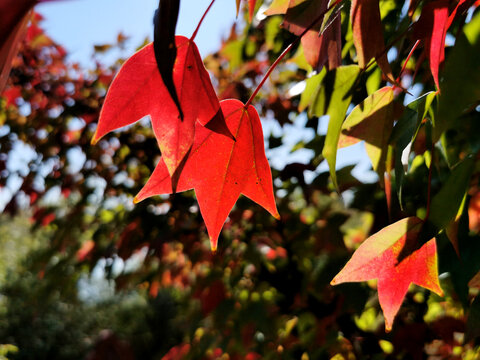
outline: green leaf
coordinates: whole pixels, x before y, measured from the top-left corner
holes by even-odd
[[[459,34],[455,44],[446,61],[444,75],[440,82],[440,87],[442,90],[439,100],[439,104],[436,122],[434,132],[434,141],[438,140],[443,132],[448,129],[454,127],[458,118],[467,108],[480,99],[480,13],[477,13],[475,17],[464,27],[464,34]]]
[[[473,156],[469,156],[454,167],[447,180],[441,189],[433,198],[430,205],[430,215],[428,220],[436,226],[438,230],[445,229],[447,226],[455,217],[461,204],[465,194],[468,189],[469,182],[474,168],[475,160]]]
[[[354,108],[345,121],[342,126],[342,131],[339,138],[338,147],[341,148],[352,145],[362,140],[365,141],[365,145],[367,153],[371,161],[373,169],[379,174],[379,178],[383,180],[383,175],[385,171],[385,163],[388,146],[388,142],[392,131],[393,123],[393,103],[394,95],[393,88],[388,86],[380,89],[368,97],[361,103]]]
[[[400,206],[403,210],[402,194],[403,182],[405,170],[401,161],[402,155],[403,152],[408,145],[415,140],[421,125],[422,121],[429,111],[431,114],[431,105],[437,93],[432,91],[425,94],[411,102],[407,105],[401,118],[397,122],[392,132],[389,143],[395,146],[395,175],[397,196],[399,200]]]
[[[288,63],[293,63],[300,69],[304,70],[308,73],[312,72],[312,67],[307,61],[303,50],[303,46],[300,44],[294,56],[288,60]]]
[[[321,73],[307,80],[306,88],[302,94],[298,110],[303,111],[307,106],[309,109],[309,116],[318,116],[329,115],[330,118],[324,146],[322,154],[329,164],[332,181],[337,190],[338,186],[335,171],[337,146],[343,121],[347,110],[351,100],[352,92],[352,88],[360,72],[360,68],[354,65],[340,67],[327,72],[323,69]]]
[[[366,87],[368,95],[369,95],[373,94],[376,90],[380,88],[380,85],[382,81],[382,72],[379,67],[374,67],[372,71],[369,74],[367,71],[368,77],[366,81]]]
[[[309,108],[308,114],[311,118],[313,115],[313,110],[311,106],[312,105],[322,86],[322,82],[325,77],[326,73],[326,69],[324,67],[319,74],[315,75],[310,78],[306,80],[306,85],[304,91],[302,92],[300,101],[298,109],[301,112],[308,108]]]
[[[243,51],[245,43],[243,40],[236,40],[228,42],[221,51],[222,55],[224,55],[229,61],[229,66],[232,72],[236,69],[242,64],[243,60]]]
[[[360,72],[360,68],[354,64],[347,66],[342,66],[326,73],[322,86],[314,98],[310,108],[315,116],[330,115],[329,123],[322,154],[327,161],[330,169],[330,174],[335,188],[338,189],[338,186],[335,172],[337,147],[342,125],[352,96],[352,89]]]
[[[282,21],[282,17],[278,16],[270,18],[265,27],[265,43],[268,50],[273,50],[276,54],[282,50],[283,42],[279,37],[280,29],[280,25]]]

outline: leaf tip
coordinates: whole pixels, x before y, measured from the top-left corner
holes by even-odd
[[[217,251],[217,244],[215,243],[216,244],[211,243],[211,251],[213,255],[216,255]]]
[[[90,142],[93,146],[97,144],[100,139],[97,134],[98,134],[98,130],[96,131],[95,132]]]
[[[138,195],[134,197],[133,202],[135,204],[137,204],[143,200],[141,199],[139,199]]]
[[[281,220],[281,217],[278,211],[276,211],[273,215],[275,219],[280,220]]]
[[[439,285],[438,288],[433,291],[439,296],[442,297],[444,297],[444,293],[442,288]]]

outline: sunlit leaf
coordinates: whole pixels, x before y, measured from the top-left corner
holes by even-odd
[[[395,167],[396,189],[401,208],[403,204],[402,197],[403,181],[408,163],[408,161],[404,169],[402,162],[403,151],[404,152],[408,145],[412,143],[417,135],[423,120],[429,111],[432,103],[436,96],[436,92],[429,92],[414,100],[405,107],[403,115],[396,123],[391,135],[390,142],[395,148]],[[408,160],[409,153],[404,156]]]
[[[338,188],[335,171],[336,161],[336,155],[341,129],[351,98],[354,85],[360,72],[359,66],[350,65],[348,66],[342,66],[328,72],[323,72],[314,76],[307,81],[307,85],[300,102],[299,109],[303,109],[309,106],[309,114],[317,116],[330,115],[329,123],[325,143],[322,154],[329,164],[332,181],[335,187]]]
[[[194,188],[200,209],[210,237],[212,250],[216,250],[218,237],[228,215],[240,194],[242,193],[268,210],[273,216],[278,217],[273,192],[271,171],[265,155],[263,134],[258,114],[253,106],[249,106],[248,111],[240,101],[229,99],[221,102],[221,106],[231,132],[235,135],[236,141],[224,136],[212,132],[199,125],[196,126],[196,133],[195,142],[178,180],[177,192],[185,191]],[[162,158],[145,186],[136,197],[137,202],[154,195],[163,194],[168,194],[173,192],[171,180],[165,164]]]
[[[438,276],[436,246],[435,239],[430,240],[420,248],[411,252],[400,262],[398,258],[401,252],[415,244],[423,223],[419,218],[409,216],[381,230],[367,239],[355,252],[343,269],[336,275],[330,284],[335,285],[346,282],[358,282],[378,279],[378,295],[380,304],[384,313],[386,330],[391,330],[395,318],[411,283],[424,287],[442,296],[443,292],[440,286]]]
[[[368,97],[361,103],[355,107],[345,120],[342,126],[342,130],[337,147],[341,148],[352,145],[362,140],[365,141],[365,145],[367,153],[372,163],[373,169],[378,173],[381,180],[385,171],[385,165],[388,143],[393,125],[393,103],[394,93],[392,87],[385,87],[380,89]]]
[[[108,132],[133,123],[145,116],[150,115],[154,131],[166,164],[170,174],[173,174],[192,146],[195,130],[195,121],[199,121],[203,126],[214,120],[216,131],[231,137],[225,125],[216,95],[195,43],[182,36],[176,36],[176,42],[178,51],[174,69],[174,81],[180,101],[184,116],[183,121],[180,117],[178,110],[160,76],[155,59],[153,45],[149,44],[128,59],[118,73],[109,89],[101,112],[98,126],[92,142],[96,142]]]
[[[337,16],[330,17],[330,21],[322,22],[323,18],[318,18],[327,11],[329,1],[303,0],[290,0],[287,8],[284,3],[274,4],[265,12],[269,15],[285,13],[283,25],[284,28],[296,35],[301,35],[307,28],[311,29],[301,38],[304,54],[306,59],[311,66],[319,71],[326,63],[329,69],[333,69],[341,64],[341,19]],[[314,23],[315,19],[318,22]]]
[[[440,80],[441,94],[439,98],[439,105],[435,121],[434,136],[434,140],[438,140],[443,132],[448,129],[455,127],[457,119],[461,114],[480,98],[480,88],[478,85],[480,82],[480,15],[478,12],[466,26],[457,38],[455,45],[446,60],[443,76]]]

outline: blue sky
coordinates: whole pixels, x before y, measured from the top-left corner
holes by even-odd
[[[46,18],[42,25],[51,37],[66,48],[70,54],[70,60],[86,65],[89,64],[93,50],[93,45],[110,43],[115,42],[116,36],[121,32],[131,38],[128,44],[127,55],[140,45],[146,37],[153,38],[153,15],[159,0],[65,0],[56,2],[49,2],[38,5],[35,9]],[[235,0],[217,0],[207,16],[196,38],[196,42],[203,56],[218,49],[222,38],[227,37],[231,26],[235,22]],[[182,0],[177,29],[177,34],[190,36],[196,27],[198,22],[211,0]]]

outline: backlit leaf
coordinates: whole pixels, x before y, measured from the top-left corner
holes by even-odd
[[[307,85],[300,102],[299,109],[302,110],[308,106],[310,115],[320,116],[329,115],[329,123],[322,154],[329,164],[332,181],[335,187],[338,188],[335,171],[336,161],[336,154],[342,125],[351,99],[353,87],[360,72],[360,68],[355,65],[349,65],[347,66],[342,66],[328,72],[323,72],[314,76],[307,81]]]
[[[216,122],[215,130],[231,137],[225,124],[216,95],[195,43],[182,36],[176,36],[176,43],[178,51],[174,69],[173,78],[184,115],[183,122],[180,118],[178,110],[160,76],[155,59],[153,45],[149,44],[143,48],[126,61],[112,83],[107,94],[101,113],[97,129],[92,142],[95,143],[108,132],[133,123],[145,116],[150,115],[155,135],[157,139],[169,173],[173,174],[190,149],[193,142],[195,130],[195,121],[199,121],[203,125],[207,125],[211,120]]]
[[[247,110],[240,101],[229,99],[221,102],[221,106],[230,130],[236,137],[236,141],[208,130],[197,124],[195,142],[178,181],[177,191],[195,190],[200,210],[206,225],[210,238],[212,250],[216,250],[219,233],[230,211],[241,193],[261,205],[275,217],[279,216],[276,207],[273,194],[272,178],[269,165],[265,155],[263,134],[258,114],[254,107],[250,105]],[[154,195],[173,193],[171,180],[162,158],[147,183],[135,198],[137,202]]]
[[[434,140],[438,140],[444,131],[455,126],[457,119],[460,115],[480,98],[480,65],[480,13],[477,13],[470,22],[464,26],[464,33],[459,35],[454,46],[446,60],[443,76],[440,81],[442,92],[439,98],[439,104],[437,114],[435,121],[434,136]]]
[[[353,30],[353,39],[355,47],[357,51],[358,63],[361,68],[365,68],[373,57],[376,59],[378,65],[386,76],[392,79],[392,74],[385,50],[382,25],[379,7],[379,0],[352,0],[350,16]]]
[[[446,27],[449,13],[448,12],[449,0],[439,0],[429,2],[423,7],[422,12],[415,29],[420,38],[424,38],[426,53],[430,63],[430,67],[437,89],[440,89],[439,80],[439,68],[444,59],[444,51],[446,31]]]
[[[437,89],[440,90],[439,71],[441,65],[444,61],[445,55],[445,42],[447,31],[455,18],[457,11],[468,1],[464,0],[460,0],[449,15],[449,10],[450,0],[438,0],[429,2],[423,7],[421,15],[415,26],[415,32],[418,39],[424,39],[425,43],[425,51],[430,63],[430,69],[436,85]]]
[[[322,19],[315,24],[301,39],[305,57],[311,66],[319,71],[327,63],[329,69],[333,69],[341,64],[341,21],[340,17],[333,17],[330,22],[322,23]],[[310,27],[313,22],[327,10],[329,1],[305,0],[290,0],[283,24],[284,28],[296,35],[301,35],[306,28]],[[320,31],[323,33],[319,36]]]
[[[443,296],[443,292],[440,286],[438,276],[436,246],[435,239],[430,240],[419,249],[412,251],[399,263],[398,258],[401,252],[415,245],[419,233],[422,227],[422,221],[415,217],[408,217],[401,220],[381,230],[367,239],[355,252],[343,269],[336,275],[330,284],[335,285],[346,282],[358,282],[378,279],[378,291],[379,301],[385,317],[385,325],[387,331],[391,330],[395,318],[411,283],[421,286]]]
[[[342,131],[339,140],[338,147],[341,148],[352,145],[364,139],[367,153],[372,163],[372,167],[379,174],[379,178],[383,180],[383,175],[385,171],[385,164],[389,139],[393,125],[393,103],[394,93],[392,87],[384,87],[374,93],[368,97],[361,103],[354,108],[342,125]]]

